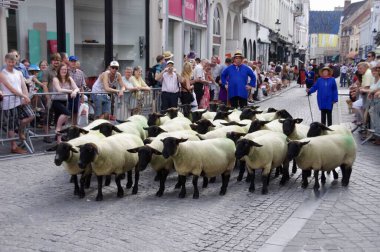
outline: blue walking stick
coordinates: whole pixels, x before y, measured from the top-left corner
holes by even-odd
[[[310,111],[311,115],[312,122],[314,122],[313,117],[311,106],[310,100],[309,96],[311,95],[308,93],[307,95],[309,106]]]

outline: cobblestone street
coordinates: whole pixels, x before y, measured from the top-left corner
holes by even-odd
[[[221,183],[220,178],[206,189],[200,189],[200,196],[198,200],[191,199],[192,191],[191,179],[187,179],[187,196],[184,200],[177,197],[179,191],[173,188],[177,177],[172,173],[168,179],[163,197],[159,198],[155,196],[159,183],[153,181],[154,174],[149,168],[140,174],[139,193],[133,196],[129,188],[122,199],[116,198],[116,186],[114,182],[103,190],[104,198],[103,202],[96,202],[96,180],[93,176],[91,188],[86,191],[86,196],[83,200],[73,195],[73,184],[69,183],[69,177],[61,167],[56,167],[53,162],[54,155],[38,155],[17,159],[0,161],[1,206],[0,211],[0,251],[174,251],[367,251],[379,251],[380,238],[380,148],[369,142],[360,146],[360,138],[355,132],[355,137],[358,141],[358,151],[349,186],[343,189],[339,181],[332,182],[332,174],[317,195],[310,185],[307,189],[301,189],[300,169],[293,175],[285,186],[279,187],[279,178],[271,179],[268,195],[261,195],[261,183],[257,183],[257,187],[254,193],[248,193],[248,184],[244,181],[236,182],[237,170],[232,177],[225,197],[218,196]],[[285,108],[295,117],[303,118],[305,124],[310,124],[312,120],[305,90],[297,85],[272,98],[260,103],[261,107]],[[340,102],[334,109],[333,118],[334,124],[342,123],[350,128],[352,119],[345,102],[346,96],[340,96]],[[316,93],[310,97],[314,121],[319,119],[320,115],[316,104]]]

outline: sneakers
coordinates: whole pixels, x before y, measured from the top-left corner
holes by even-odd
[[[28,152],[26,150],[22,149],[22,148],[17,146],[15,149],[11,149],[11,153],[18,154],[25,154]]]

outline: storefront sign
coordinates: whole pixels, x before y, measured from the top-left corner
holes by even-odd
[[[185,0],[185,19],[186,19],[190,21],[196,22],[196,0]]]
[[[177,16],[178,17],[182,17],[182,0],[169,0],[169,15]]]

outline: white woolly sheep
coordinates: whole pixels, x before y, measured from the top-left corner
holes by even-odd
[[[138,168],[139,166],[139,171],[145,170],[149,163],[153,170],[155,170],[160,180],[160,185],[159,189],[156,194],[156,196],[161,197],[165,189],[165,184],[167,176],[170,171],[174,169],[174,164],[172,158],[170,157],[166,159],[160,154],[163,149],[163,142],[160,140],[170,137],[181,138],[188,139],[192,141],[201,141],[195,134],[196,132],[189,130],[185,130],[183,131],[179,131],[163,133],[160,134],[156,137],[150,143],[138,148],[131,149],[127,150],[132,153],[138,153],[139,159]],[[179,188],[179,184],[177,184],[175,188]]]
[[[243,133],[247,133],[244,127],[242,127],[235,125],[230,125],[232,126],[227,126],[216,129],[212,131],[210,131],[205,134],[198,134],[199,138],[203,140],[207,139],[222,138],[226,138],[226,134],[229,132],[236,132]]]
[[[115,179],[118,189],[117,196],[121,198],[124,194],[123,188],[121,187],[120,180],[125,177],[125,172],[130,171],[135,167],[135,183],[133,187],[132,194],[136,194],[138,190],[139,171],[137,166],[138,160],[138,155],[127,151],[127,150],[143,146],[141,138],[135,135],[126,133],[123,133],[114,135],[107,138],[100,142],[94,143],[89,143],[79,146],[80,150],[80,155],[78,164],[81,169],[91,163],[92,169],[98,180],[98,193],[96,197],[97,202],[103,200],[102,187],[102,182],[103,176],[108,175],[115,174]]]
[[[187,120],[189,119],[185,118],[174,120],[177,118],[174,119],[169,121],[164,124],[164,125],[159,126],[153,125],[143,129],[148,131],[148,137],[155,137],[164,132],[170,132],[184,130],[191,130],[191,128],[190,124],[186,121],[182,121],[182,119],[186,119]]]
[[[136,122],[132,121],[132,122],[127,121],[127,122],[117,125],[116,126],[118,129],[124,133],[128,133],[133,134],[140,137],[143,141],[147,136],[147,135],[144,129],[144,128],[140,122]]]
[[[342,185],[346,187],[349,183],[352,167],[356,157],[356,151],[357,147],[354,138],[349,135],[334,134],[336,135],[331,135],[319,136],[311,138],[307,138],[300,141],[292,141],[288,143],[288,158],[295,158],[299,167],[302,169],[302,187],[306,188],[308,184],[307,175],[308,171],[314,170],[315,183],[314,188],[316,191],[320,187],[318,179],[318,175],[319,171],[330,171],[340,166],[342,173]]]
[[[166,115],[159,113],[153,113],[148,115],[148,121],[147,119],[148,126],[152,126],[155,125],[159,126],[170,120],[170,117]]]
[[[286,137],[283,133],[277,132],[268,132],[262,136],[254,137],[251,135],[247,135],[242,139],[238,140],[235,155],[238,160],[244,157],[247,165],[248,172],[252,174],[251,184],[248,191],[252,192],[255,190],[254,177],[254,170],[258,169],[262,169],[262,181],[263,185],[262,190],[262,194],[266,194],[268,191],[268,184],[271,170],[282,165],[285,167],[282,178],[280,183],[283,184],[289,179],[289,174],[285,172],[288,171],[289,162],[286,158],[287,150],[287,144]],[[252,139],[248,138],[252,137]]]
[[[184,198],[186,194],[186,190],[185,186],[186,180],[186,176],[192,174],[193,178],[194,193],[193,196],[195,199],[199,197],[198,182],[198,177],[202,175],[206,177],[214,177],[218,175],[222,175],[222,186],[220,191],[220,195],[225,195],[230,177],[230,175],[235,163],[235,158],[234,154],[235,150],[235,145],[233,141],[227,138],[213,139],[201,141],[187,141],[187,139],[180,139],[169,137],[162,140],[164,147],[162,153],[162,155],[166,158],[172,157],[173,159],[175,168],[179,176],[181,187],[180,198]]]

